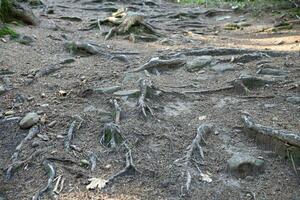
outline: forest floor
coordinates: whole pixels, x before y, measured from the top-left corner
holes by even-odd
[[[274,16],[270,11],[257,18],[249,12],[236,12],[230,9],[216,9],[183,5],[162,1],[99,1],[81,0],[77,1],[47,0],[44,7],[33,8],[40,21],[39,26],[14,26],[17,32],[33,39],[25,45],[6,37],[0,41],[0,116],[0,199],[40,199],[36,195],[40,190],[42,199],[204,199],[269,199],[299,199],[300,151],[297,147],[270,137],[260,137],[248,130],[241,118],[244,112],[251,116],[258,123],[272,128],[286,130],[300,137],[300,89],[300,25],[296,21],[290,31],[275,25],[282,21],[293,21],[285,16]],[[111,27],[99,21],[121,8],[126,8],[128,13],[141,13],[157,34],[139,38],[138,32],[135,36],[116,35],[105,41],[105,34]],[[116,123],[123,138],[121,145],[116,141],[116,148],[110,148],[100,143],[104,127]],[[36,112],[40,119],[31,131],[36,131],[35,136],[24,142],[29,129],[21,129],[18,122],[29,112]],[[139,85],[144,80],[154,92],[145,99],[147,117],[143,116],[141,107],[137,103],[140,99]],[[197,128],[202,125],[213,126],[213,130],[205,132],[205,141],[197,141],[202,150],[190,146],[197,134]],[[173,62],[169,65],[150,63],[145,70],[134,71],[152,59]],[[83,41],[82,51],[74,51],[76,43],[67,45],[73,52],[67,50],[66,43],[71,41]],[[245,161],[236,169],[229,165],[231,156]],[[92,177],[100,182],[100,188],[86,189]],[[53,188],[58,183],[58,188],[54,193],[51,187],[42,192],[48,181]],[[124,174],[108,179],[123,169],[127,169]],[[121,108],[120,121],[114,102]],[[297,153],[290,154],[290,147],[298,149]],[[52,166],[56,174],[47,173]],[[255,166],[262,161],[264,166]],[[153,41],[145,42],[145,38]]]

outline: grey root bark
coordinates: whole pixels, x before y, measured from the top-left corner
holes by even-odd
[[[278,139],[284,143],[295,146],[299,148],[300,146],[300,133],[297,133],[285,130],[278,129],[262,125],[255,122],[253,118],[249,115],[247,114],[243,114],[242,116],[242,120],[245,126],[245,128],[255,132],[264,136],[267,136]]]
[[[70,149],[71,141],[72,141],[74,134],[74,130],[76,125],[76,121],[73,121],[71,124],[64,142],[64,147],[68,152]]]
[[[245,49],[226,48],[217,48],[209,47],[207,48],[195,49],[191,49],[178,52],[176,53],[180,53],[183,54],[187,56],[202,56],[206,55],[215,56],[220,56],[235,55],[246,54],[257,53],[257,50]],[[287,54],[286,52],[270,51],[266,51],[268,50],[264,51],[259,51],[259,53],[263,53],[266,56],[271,56],[276,57],[288,55]]]
[[[149,111],[152,116],[154,115],[152,110],[150,106],[148,105],[147,105],[146,101],[146,97],[149,92],[148,89],[149,88],[152,86],[149,84],[148,85],[145,79],[141,79],[139,82],[139,86],[140,88],[141,94],[140,96],[137,104],[139,109],[140,109],[144,117],[147,117],[147,111]]]
[[[198,127],[196,136],[193,140],[191,144],[187,147],[186,151],[186,155],[182,158],[184,166],[184,173],[186,176],[186,180],[185,187],[187,191],[189,191],[192,179],[192,177],[189,169],[189,165],[192,158],[194,152],[197,150],[202,160],[204,160],[204,153],[201,146],[200,142],[205,142],[204,138],[205,136],[213,131],[213,125],[209,124],[202,124],[202,125]],[[199,172],[202,173],[200,170],[200,168],[198,168]]]
[[[21,152],[23,146],[35,137],[39,132],[39,128],[36,126],[32,126],[34,127],[30,128],[28,135],[24,138],[16,148],[14,153],[13,154],[11,158],[12,162],[12,163],[8,168],[6,171],[6,178],[9,179],[12,177],[13,170],[14,171],[17,167],[15,166],[19,166],[22,163],[21,162],[18,162],[20,152]]]
[[[26,3],[22,3],[18,1],[14,0],[0,0],[0,21],[5,22],[17,21],[21,21],[26,24],[31,25],[37,25],[40,23],[39,22],[38,18],[34,15],[32,11]]]

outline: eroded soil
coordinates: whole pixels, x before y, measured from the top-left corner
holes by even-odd
[[[11,84],[11,88],[0,96],[0,112],[3,113],[0,123],[0,199],[31,199],[39,189],[46,185],[48,178],[42,164],[44,159],[57,158],[53,161],[56,171],[56,177],[62,176],[65,181],[62,190],[55,198],[62,199],[270,199],[300,199],[299,180],[295,170],[289,159],[276,155],[276,146],[270,141],[257,141],[245,134],[241,120],[241,112],[248,112],[261,124],[296,132],[300,130],[300,106],[287,101],[288,97],[299,95],[300,71],[300,27],[296,23],[292,30],[275,32],[260,32],[264,28],[271,28],[276,21],[273,16],[267,14],[262,18],[253,17],[250,13],[238,13],[228,10],[214,12],[213,16],[207,14],[212,9],[180,5],[162,1],[143,3],[143,1],[76,1],[51,0],[45,1],[46,7],[38,7],[33,10],[41,20],[40,26],[17,26],[16,30],[20,33],[33,37],[35,41],[28,46],[9,39],[0,43],[0,68],[2,72],[0,85]],[[242,62],[234,62],[234,58],[241,55],[212,56],[214,60],[223,64],[229,63],[233,68],[225,71],[216,71],[208,67],[196,72],[188,72],[184,67],[163,71],[158,68],[159,73],[131,72],[154,57],[173,58],[182,53],[206,47],[246,48],[257,54],[263,50],[264,56]],[[144,20],[150,23],[163,35],[156,42],[132,42],[120,35],[105,41],[102,32],[108,31],[110,27],[103,25],[90,30],[84,30],[90,23],[104,18],[121,7],[146,15]],[[115,149],[107,148],[100,144],[101,130],[105,122],[110,120],[106,113],[114,113],[111,99],[116,99],[123,110],[119,124],[121,132],[132,152],[133,161],[138,172],[133,175],[120,176],[101,190],[97,189],[88,191],[86,187],[89,178],[93,177],[106,179],[124,168],[127,149],[122,145]],[[211,90],[225,87],[242,74],[257,76],[258,68],[265,63],[289,73],[274,83],[251,89],[248,95],[235,90],[225,90],[202,93],[194,91]],[[138,98],[130,98],[118,97],[113,94],[102,94],[92,91],[99,87],[120,86],[122,90],[139,89],[138,84],[140,78],[151,80],[155,87],[161,89],[162,93],[147,100],[147,104],[152,108],[154,116],[148,115],[144,117],[136,105]],[[7,167],[12,163],[11,158],[17,146],[29,132],[19,128],[18,122],[27,112],[37,112],[41,117],[39,124],[39,135],[23,146],[18,159],[23,161],[39,149],[45,149],[40,154],[15,171],[10,181],[5,179]],[[228,172],[227,161],[233,153],[244,152],[265,161],[265,171],[259,175],[237,178]],[[203,163],[199,154],[194,153],[190,168],[192,179],[189,191],[185,191],[186,177],[180,159],[186,155],[186,149],[195,137],[197,128],[204,123],[214,124],[215,130],[205,138],[207,144],[202,144],[204,156]],[[110,56],[114,52],[121,52],[126,59],[114,59],[101,55],[74,55],[67,51],[64,44],[68,41],[91,41],[97,44]],[[64,140],[71,123],[75,120],[77,124],[72,143],[80,150],[65,151]],[[97,157],[97,164],[94,171],[80,164],[82,160],[90,160],[86,152],[93,152]],[[236,30],[224,30],[224,24],[241,20],[252,25]],[[36,72],[50,66],[60,66],[59,70],[43,76],[36,76]],[[212,182],[202,180],[197,167],[211,178]],[[59,64],[64,60],[71,57],[75,60],[71,63]],[[268,55],[268,51],[284,53],[279,56]],[[51,194],[45,193],[41,199],[51,199]],[[189,54],[186,58],[188,62],[197,57]],[[4,116],[6,111],[14,111],[12,115]],[[62,17],[78,17],[77,21]],[[49,127],[52,121],[57,121],[54,126]],[[182,14],[177,13],[194,13],[190,16]],[[47,14],[52,8],[55,13]],[[230,16],[223,19],[219,17]]]

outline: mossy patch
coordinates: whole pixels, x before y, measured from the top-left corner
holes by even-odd
[[[4,27],[0,27],[0,37],[2,37],[8,35],[12,38],[18,38],[19,36],[19,34],[11,28],[7,26],[2,26]]]
[[[0,21],[4,22],[8,22],[12,20],[11,16],[10,16],[12,9],[12,1],[10,0],[1,0],[0,3],[1,1],[0,8]]]

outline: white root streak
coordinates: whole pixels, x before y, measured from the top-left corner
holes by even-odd
[[[186,175],[186,181],[185,186],[187,191],[189,191],[192,180],[192,177],[189,171],[189,165],[192,158],[193,153],[197,148],[198,150],[202,160],[204,160],[204,155],[203,150],[200,144],[201,142],[205,142],[204,138],[205,136],[213,131],[213,125],[209,124],[204,124],[200,126],[199,126],[197,130],[197,134],[195,138],[193,140],[191,144],[187,147],[187,151],[185,156],[183,157],[184,165],[184,172]],[[198,170],[200,170],[201,171],[199,167]]]
[[[54,167],[53,163],[52,163],[47,160],[43,161],[44,168],[48,175],[48,178],[47,185],[41,189],[33,196],[32,200],[40,200],[40,198],[44,193],[48,191],[52,191],[53,183],[53,181],[55,177],[56,172]]]
[[[121,108],[118,103],[116,99],[114,99],[115,114],[115,123],[118,124],[119,124],[121,115]]]
[[[76,121],[73,121],[70,126],[69,130],[68,131],[67,137],[65,139],[64,143],[64,147],[68,152],[70,149],[71,141],[72,141],[74,133],[74,130],[76,125]]]

